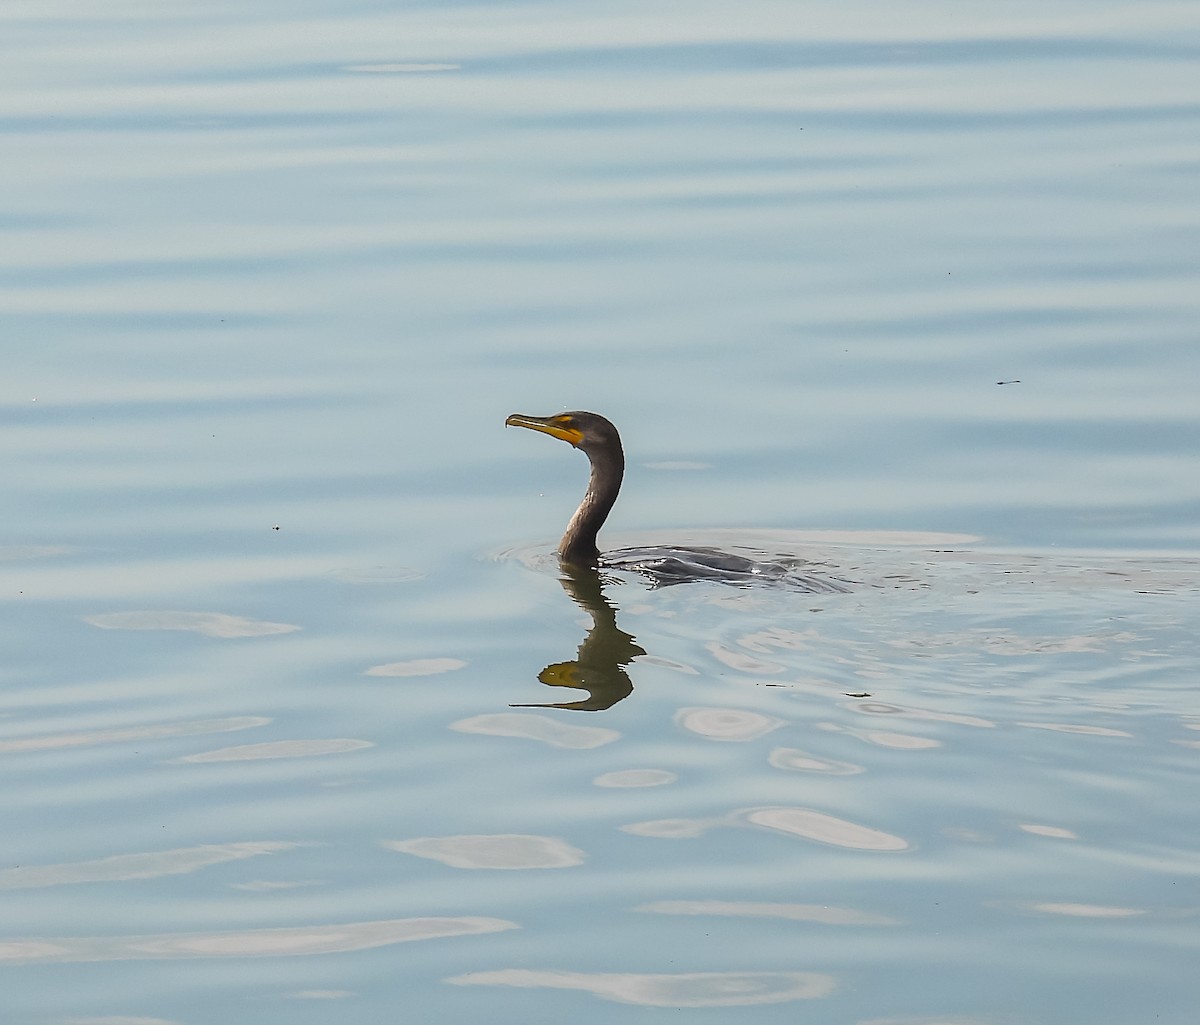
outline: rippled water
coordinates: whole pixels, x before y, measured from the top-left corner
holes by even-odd
[[[816,6],[755,1],[748,5],[260,5],[8,4],[1,13],[0,309],[3,313],[0,680],[0,1007],[4,1023],[139,1025],[338,1020],[653,1021],[675,1017],[875,1025],[1193,1022],[1197,1001],[1200,528],[1200,274],[1200,34],[1194,4]],[[585,480],[585,461],[560,442],[502,428],[507,413],[597,409],[621,426],[631,467],[605,542],[748,549],[850,584],[844,594],[705,583],[655,587],[633,572],[560,578],[550,551]]]

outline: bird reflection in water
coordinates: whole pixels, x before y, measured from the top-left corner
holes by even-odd
[[[616,610],[604,594],[602,578],[595,567],[562,562],[560,581],[565,591],[590,616],[592,623],[573,660],[548,665],[538,676],[539,681],[548,686],[574,689],[587,692],[587,697],[572,701],[515,704],[510,707],[540,707],[595,711],[607,709],[628,696],[634,688],[626,669],[636,656],[647,654],[633,636],[619,628],[616,621]]]

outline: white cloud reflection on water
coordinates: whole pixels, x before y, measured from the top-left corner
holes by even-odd
[[[668,770],[648,769],[628,769],[604,773],[594,778],[592,782],[596,786],[606,788],[642,788],[673,784],[678,778],[677,774]]]
[[[373,666],[364,671],[364,675],[378,677],[406,677],[435,675],[463,668],[469,663],[455,658],[443,657],[400,661]]]
[[[1039,836],[1058,839],[1078,839],[1078,834],[1066,828],[1041,824],[1025,823],[1020,824],[1018,828],[1025,832]]]
[[[102,629],[127,630],[189,631],[216,638],[237,638],[266,636],[293,632],[303,629],[297,625],[261,621],[215,612],[160,611],[150,610],[95,614],[82,617],[85,622]]]
[[[949,1017],[944,1016],[928,1017],[898,1017],[876,1018],[858,1021],[854,1025],[987,1025],[982,1019],[972,1018],[965,1018],[957,1016]]]
[[[352,73],[373,74],[422,74],[455,71],[460,69],[462,65],[451,63],[382,63],[374,64],[347,65],[341,70]]]
[[[980,728],[994,728],[996,724],[981,717],[906,707],[879,701],[857,701],[843,706],[862,714],[888,716],[943,722]]]
[[[316,757],[353,752],[375,746],[371,741],[348,738],[320,739],[287,740],[235,746],[184,756],[176,760],[182,763],[208,763]]]
[[[847,730],[850,734],[877,746],[894,749],[909,750],[924,750],[942,747],[942,742],[934,739],[883,731],[857,731]]]
[[[831,925],[870,926],[886,926],[899,924],[895,918],[855,909],[816,904],[772,902],[705,900],[665,900],[652,902],[636,907],[635,911],[671,915],[709,915],[735,917],[775,918]]]
[[[678,818],[647,821],[620,826],[622,831],[639,836],[675,839],[698,837],[718,826],[756,826],[832,846],[863,851],[896,852],[909,849],[909,842],[900,837],[811,809],[796,807],[768,807],[738,810],[723,816],[709,819]]]
[[[423,571],[405,566],[389,566],[347,567],[332,572],[332,577],[342,583],[357,584],[384,585],[413,582],[421,579],[426,575]]]
[[[887,731],[854,729],[833,723],[819,723],[816,728],[824,732],[844,734],[874,745],[886,748],[904,750],[922,750],[942,747],[942,742],[936,739]]]
[[[266,725],[272,722],[271,717],[243,716],[169,724],[149,724],[145,726],[107,729],[0,741],[0,754],[93,746],[101,744],[137,742],[159,739],[238,731]]]
[[[711,642],[705,646],[716,660],[725,666],[738,672],[754,675],[773,675],[786,672],[785,666],[751,656],[716,642]]]
[[[0,871],[0,890],[27,889],[78,883],[129,881],[190,873],[210,866],[293,849],[307,844],[300,842],[274,841],[248,842],[205,845],[161,851],[118,855],[100,859],[62,864],[22,866]]]
[[[696,708],[681,708],[674,717],[678,725],[697,735],[710,740],[725,741],[751,741],[783,725],[783,720],[750,711],[728,708]]]
[[[798,808],[763,808],[744,813],[747,822],[780,832],[835,846],[859,850],[880,851],[900,851],[909,849],[908,841],[888,833],[810,809]]]
[[[852,763],[821,758],[798,749],[781,747],[773,750],[769,756],[769,762],[773,767],[790,771],[812,772],[833,775],[855,775],[865,772],[865,767]]]
[[[21,561],[62,556],[76,552],[76,548],[66,545],[0,545],[0,562],[9,561]]]
[[[154,1017],[117,1015],[70,1017],[62,1019],[62,1025],[184,1025],[179,1020]]]
[[[621,735],[618,731],[600,727],[578,726],[558,721],[544,715],[511,712],[507,713],[487,713],[456,721],[449,727],[459,732],[536,740],[560,748],[587,749],[602,746],[616,741]]]
[[[1127,907],[1098,905],[1069,902],[1046,902],[1027,905],[1030,910],[1041,913],[1070,917],[1101,919],[1109,919],[1137,917],[1148,913],[1143,909]]]
[[[413,838],[409,840],[383,841],[382,845],[388,849],[438,861],[451,867],[467,869],[556,869],[581,865],[585,859],[584,852],[558,838],[532,835],[500,834]]]
[[[779,1003],[801,999],[821,998],[831,994],[837,986],[832,976],[814,972],[704,972],[671,974],[593,973],[513,968],[460,975],[445,980],[456,985],[481,985],[582,990],[601,998],[621,1003],[661,1007],[729,1007]]]
[[[427,917],[312,925],[238,931],[95,937],[43,937],[0,941],[0,964],[60,963],[129,960],[157,960],[203,958],[288,956],[336,953],[369,949],[408,941],[483,934],[519,928],[515,922],[494,918],[466,916],[460,917]]]
[[[295,889],[315,886],[319,885],[319,881],[314,879],[307,880],[254,880],[245,882],[228,884],[230,889],[251,892],[267,893],[282,890]]]
[[[316,1000],[330,1000],[347,998],[355,995],[354,991],[344,990],[304,990],[289,994],[293,999]]]
[[[1046,722],[1042,723],[1026,721],[1016,722],[1016,725],[1027,728],[1046,730],[1063,733],[1116,738],[1131,738],[1133,734],[1121,730],[1105,727],[1081,724],[1054,723]]]

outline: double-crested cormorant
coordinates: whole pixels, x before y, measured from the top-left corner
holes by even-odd
[[[595,566],[599,559],[597,535],[617,499],[624,472],[624,454],[619,434],[614,425],[603,416],[586,411],[571,411],[548,417],[513,414],[506,419],[506,425],[526,427],[568,442],[585,453],[591,462],[591,473],[586,494],[570,521],[558,547],[558,555],[563,562],[574,565]]]
[[[584,411],[570,411],[547,417],[511,414],[505,424],[529,428],[570,443],[588,456],[592,468],[586,494],[570,521],[557,549],[560,562],[570,567],[605,567],[636,572],[652,579],[657,587],[694,580],[706,580],[737,585],[772,582],[809,593],[834,593],[848,590],[847,582],[834,577],[809,575],[804,569],[807,561],[789,556],[778,557],[751,550],[750,557],[705,546],[679,546],[621,550],[609,553],[601,560],[596,538],[618,496],[624,472],[624,455],[618,429],[602,415]]]

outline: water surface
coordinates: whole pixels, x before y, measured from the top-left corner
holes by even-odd
[[[815,6],[755,1],[748,6],[352,5],[7,5],[0,107],[0,309],[3,313],[0,739],[0,969],[6,1022],[123,1025],[386,1019],[660,1021],[664,1015],[860,1025],[1192,1022],[1199,885],[1195,842],[1200,492],[1197,16],[1192,4]],[[789,554],[855,583],[844,594],[702,584],[660,588],[618,572],[582,595],[563,586],[549,553],[584,484],[585,461],[563,444],[502,428],[507,413],[601,411],[621,427],[631,463],[609,544],[707,543]]]

